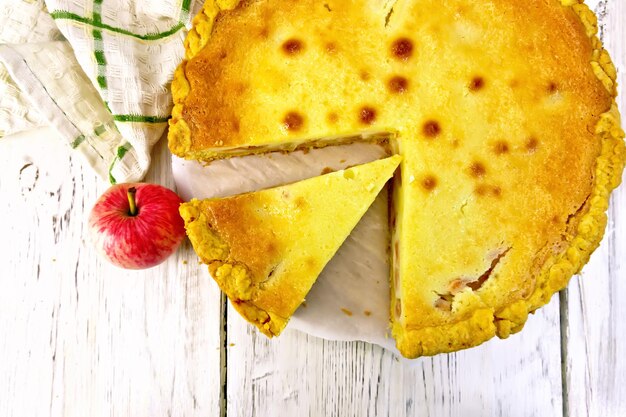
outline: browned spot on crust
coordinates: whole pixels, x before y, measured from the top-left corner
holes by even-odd
[[[294,203],[295,207],[300,210],[301,210],[305,209],[308,205],[308,202],[304,197],[300,196],[298,197],[297,197]]]
[[[332,55],[336,53],[337,51],[337,45],[333,42],[329,42],[325,44],[325,49],[327,53]]]
[[[500,155],[508,153],[510,149],[508,143],[505,141],[500,141],[496,142],[493,148],[494,153],[498,155]]]
[[[422,128],[422,131],[424,135],[428,138],[433,138],[437,136],[441,133],[441,128],[438,122],[434,120],[430,120],[426,122],[425,122]]]
[[[432,175],[427,175],[427,176],[423,178],[421,184],[424,189],[428,191],[432,191],[436,187],[438,182],[436,177]]]
[[[277,247],[275,243],[276,242],[269,242],[266,247],[266,250],[269,255],[275,255],[277,252]]]
[[[534,153],[537,150],[539,142],[538,141],[535,137],[530,137],[526,142],[525,147],[526,151],[530,153]]]
[[[321,175],[323,175],[334,172],[334,170],[333,169],[329,167],[325,167],[321,172]]]
[[[389,80],[388,85],[389,90],[393,93],[397,93],[399,94],[403,93],[408,90],[408,84],[409,84],[407,79],[401,76],[394,76]]]
[[[360,109],[359,114],[359,118],[361,122],[362,123],[367,125],[371,124],[375,121],[376,117],[376,111],[373,107],[367,106],[365,106]]]
[[[294,55],[299,53],[304,49],[304,45],[303,44],[300,40],[293,38],[284,42],[282,46],[283,51],[288,55]]]
[[[392,43],[391,48],[391,53],[395,58],[406,61],[412,56],[413,52],[413,43],[410,39],[406,38],[399,38]]]
[[[232,123],[232,130],[237,133],[239,133],[240,129],[240,124],[238,120],[233,120]]]
[[[314,258],[310,257],[307,257],[305,260],[305,266],[311,269],[317,267],[317,262]]]
[[[480,196],[485,196],[500,197],[502,193],[502,189],[500,186],[496,186],[485,184],[480,184],[475,187],[475,193]]]
[[[327,114],[327,119],[330,124],[334,124],[338,122],[339,118],[338,114],[335,112],[331,112]]]
[[[400,317],[402,313],[401,299],[396,298],[395,309],[395,311],[396,317]]]
[[[263,39],[267,39],[269,36],[269,30],[267,26],[263,26],[260,30],[259,33],[259,37]]]
[[[370,315],[371,317],[372,312],[368,310],[366,310],[362,313],[364,313],[364,315],[369,317]]]
[[[480,184],[474,188],[477,195],[482,196],[486,195],[489,191],[490,187],[484,184]]]
[[[348,316],[352,316],[354,314],[351,311],[345,308],[341,308],[341,311]]]
[[[558,90],[558,85],[554,82],[550,82],[547,86],[547,91],[549,94],[553,94],[557,92]]]
[[[292,111],[286,114],[283,120],[283,124],[286,129],[293,132],[297,131],[301,129],[304,123],[304,119],[298,112]]]
[[[480,90],[485,86],[485,82],[483,78],[479,76],[475,76],[471,81],[469,85],[469,90],[475,92]]]
[[[372,78],[371,77],[370,73],[365,70],[361,70],[359,75],[361,80],[364,81],[368,81]]]
[[[520,83],[520,81],[516,79],[513,79],[509,81],[509,85],[511,88],[515,88],[519,87]]]
[[[213,232],[229,244],[229,259],[234,262],[244,264],[255,279],[266,277],[269,271],[281,261],[280,254],[280,245],[271,231],[261,229],[258,214],[253,208],[259,202],[254,194],[245,194],[214,202],[204,202],[201,209],[206,217],[208,225],[213,225]],[[213,271],[223,264],[221,262],[211,262],[210,267]],[[247,231],[256,230],[253,234]]]
[[[399,256],[399,243],[397,240],[394,245],[394,254],[395,258],[398,258]]]
[[[469,169],[471,176],[475,177],[476,178],[480,178],[484,177],[486,173],[486,169],[483,163],[476,161],[470,165]]]

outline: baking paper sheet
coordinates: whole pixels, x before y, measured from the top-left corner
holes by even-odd
[[[306,305],[299,308],[288,324],[289,328],[299,330],[315,336],[331,340],[351,341],[358,340],[373,343],[397,352],[393,339],[388,335],[389,311],[387,189],[381,193],[335,256],[326,267],[306,298]],[[173,170],[178,192],[183,199],[222,197],[271,187],[320,175],[325,168],[336,170],[386,157],[384,148],[374,144],[356,143],[351,145],[336,146],[290,153],[274,153],[215,161],[207,165],[194,161],[187,161],[173,156]]]

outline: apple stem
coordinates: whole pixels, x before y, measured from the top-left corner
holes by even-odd
[[[136,200],[135,202],[136,187],[132,187],[127,190],[127,194],[129,203],[129,212],[130,216],[135,216],[137,213]]]

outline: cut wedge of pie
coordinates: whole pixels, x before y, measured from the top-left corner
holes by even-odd
[[[193,247],[203,262],[208,264],[210,272],[237,311],[269,337],[279,335],[295,311],[302,302],[324,267],[337,251],[393,174],[401,160],[401,156],[395,156],[280,187],[220,199],[195,200],[181,205],[180,212]]]
[[[615,103],[616,71],[597,37],[596,16],[577,0],[401,0],[393,1],[371,0],[268,0],[229,2],[208,0],[186,41],[187,57],[176,72],[172,87],[175,106],[170,124],[169,145],[173,153],[186,158],[208,160],[242,154],[330,145],[364,136],[370,140],[388,139],[393,150],[404,157],[393,186],[391,301],[392,332],[403,355],[410,357],[447,352],[477,345],[496,335],[504,337],[521,329],[530,313],[549,301],[586,262],[603,235],[610,191],[620,183],[624,162],[623,132]]]

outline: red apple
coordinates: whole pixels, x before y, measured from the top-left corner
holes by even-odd
[[[89,216],[89,228],[92,241],[100,253],[114,265],[128,269],[143,269],[155,266],[162,262],[176,250],[185,236],[184,223],[179,214],[179,206],[182,202],[179,196],[172,191],[160,185],[143,183],[127,183],[112,186],[96,202]]]

